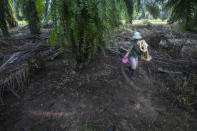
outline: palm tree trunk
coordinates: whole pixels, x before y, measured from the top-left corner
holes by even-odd
[[[6,6],[6,20],[11,28],[15,27],[19,26],[18,25],[13,15],[12,9],[8,0],[5,0],[5,5],[3,6]]]
[[[8,8],[5,8],[5,5],[6,1],[4,0],[0,0],[0,29],[1,29],[4,36],[8,36],[9,35],[8,30],[8,28],[6,22],[6,16],[5,18],[6,14],[6,9]]]
[[[49,0],[45,0],[45,5],[44,16],[46,17],[48,13],[49,7]]]
[[[124,0],[126,5],[129,17],[129,20],[131,24],[133,19],[134,3],[133,0]]]
[[[26,14],[25,16],[28,22],[29,26],[29,27],[31,34],[40,34],[41,32],[41,23],[39,18],[38,13],[36,9],[36,4],[35,0],[26,0],[25,2],[26,6],[24,14]]]
[[[18,25],[18,24],[14,18],[12,14],[12,11],[10,10],[7,15],[6,17],[8,17],[6,19],[8,23],[11,28],[19,26]]]
[[[6,18],[2,16],[2,13],[0,16],[0,29],[2,30],[3,36],[8,36],[9,35],[8,30],[8,29],[5,19],[3,18]]]

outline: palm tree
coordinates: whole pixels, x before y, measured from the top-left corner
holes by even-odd
[[[36,7],[36,4],[37,0],[22,0],[24,1],[20,4],[22,4],[23,14],[28,23],[31,33],[32,34],[39,34],[41,31],[41,20],[40,15]]]
[[[5,6],[9,6],[5,3],[7,3],[7,0],[0,0],[0,29],[1,29],[4,36],[8,36],[9,35],[8,30],[8,28],[6,22],[6,12],[7,12],[9,8]]]
[[[13,15],[13,12],[11,6],[11,1],[9,0],[4,1],[7,3],[5,3],[6,5],[6,9],[7,7],[6,12],[6,19],[9,25],[9,27],[14,28],[12,27],[17,27],[18,25],[18,24],[15,19]]]
[[[66,38],[67,42],[71,44],[72,50],[75,55],[76,59],[78,63],[82,63],[91,60],[98,50],[104,50],[109,39],[112,35],[115,26],[119,17],[114,17],[121,15],[116,11],[115,4],[112,4],[113,2],[118,3],[118,0],[74,0],[70,1],[66,0],[53,0],[51,7],[52,17],[55,29],[51,33],[50,41],[53,45],[57,39],[59,42],[57,43],[62,43],[62,39]]]
[[[48,23],[48,22],[49,16],[48,18],[49,15],[48,14],[49,12],[50,0],[45,0],[44,3],[44,11],[43,11],[45,18],[45,22]]]
[[[191,29],[191,25],[194,25],[191,23],[194,23],[197,16],[196,17],[197,7],[197,1],[195,0],[168,0],[167,5],[166,3],[166,8],[170,9],[171,10],[170,19],[173,21],[177,21],[181,22],[186,30]]]
[[[149,13],[154,19],[158,18],[160,15],[160,10],[157,3],[153,2],[155,3],[146,3],[145,6],[146,9]]]
[[[134,10],[134,0],[124,0],[124,1],[126,5],[129,17],[130,24],[131,22],[132,24]]]

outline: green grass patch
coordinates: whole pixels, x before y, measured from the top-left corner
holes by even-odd
[[[27,21],[17,21],[20,26],[26,26],[28,24]]]
[[[163,20],[158,19],[152,20],[145,19],[141,20],[135,20],[133,21],[133,25],[143,25],[150,24],[157,25],[161,25],[162,24],[163,25],[167,24],[167,20],[161,21]]]

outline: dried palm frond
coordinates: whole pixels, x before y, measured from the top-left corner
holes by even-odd
[[[18,98],[20,98],[20,97],[17,93],[17,92],[22,90],[27,86],[29,78],[29,69],[27,64],[22,64],[24,65],[19,66],[15,69],[14,70],[10,70],[10,71],[0,75],[3,77],[1,77],[0,82],[0,92],[1,96],[2,96],[5,89],[6,88],[10,91]]]
[[[17,93],[18,91],[22,91],[25,87],[27,87],[29,79],[29,71],[31,67],[28,62],[31,61],[38,61],[34,59],[37,59],[38,57],[36,56],[41,55],[39,56],[44,58],[42,59],[48,60],[52,60],[60,54],[60,50],[51,51],[51,50],[50,46],[46,45],[39,45],[39,46],[31,50],[22,52],[18,52],[11,55],[8,60],[4,62],[2,66],[0,66],[0,96],[2,96],[4,91],[4,90],[8,90],[12,92],[17,98],[21,98],[20,97]]]

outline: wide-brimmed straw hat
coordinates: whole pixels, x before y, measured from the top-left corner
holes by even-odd
[[[136,40],[141,39],[142,39],[142,37],[140,33],[139,32],[135,32],[133,36],[132,35],[132,39],[138,39]]]

